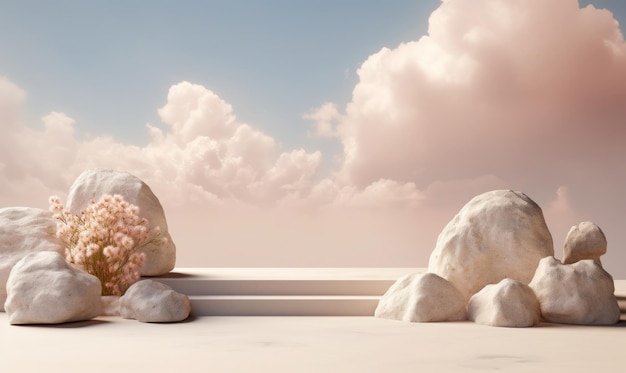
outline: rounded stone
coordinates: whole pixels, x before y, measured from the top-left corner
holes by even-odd
[[[98,278],[70,266],[59,253],[50,251],[43,251],[26,255],[12,269],[7,282],[7,298],[5,306],[10,324],[55,324],[68,322],[88,320],[101,314],[102,310],[101,295],[101,284]]]
[[[39,208],[19,207],[9,207],[0,209],[0,311],[4,311],[4,304],[7,296],[6,289],[7,280],[14,265],[25,256],[30,253],[44,251],[53,251],[64,255],[65,247],[64,242],[56,237],[56,223],[51,212]]]
[[[435,274],[429,273],[411,273],[397,280],[381,298],[375,312],[375,317],[414,322],[457,321],[466,319],[466,302],[461,293],[448,281]]]
[[[451,282],[464,296],[467,300],[486,285],[497,283],[503,279],[510,278],[526,284],[532,279],[539,261],[545,257],[554,255],[553,242],[541,209],[536,203],[523,193],[510,190],[495,190],[477,196],[470,200],[446,226],[440,234],[435,248],[430,257],[428,271],[437,274]]]
[[[174,268],[176,260],[176,247],[168,231],[168,227],[164,211],[161,204],[148,185],[132,174],[120,171],[101,169],[93,169],[85,171],[78,177],[70,188],[67,204],[68,209],[74,213],[78,213],[88,207],[91,201],[98,200],[103,195],[107,194],[112,195],[119,194],[129,203],[139,207],[139,215],[148,220],[151,229],[158,226],[162,236],[168,240],[164,246],[157,242],[146,245],[140,250],[147,255],[140,271],[141,276],[156,276],[168,273]]]
[[[480,324],[499,327],[529,327],[537,324],[540,320],[540,308],[539,303],[532,289],[527,285],[518,281],[510,279],[505,279],[496,284],[489,284],[477,293],[472,296],[468,304],[468,319]]]
[[[175,322],[184,320],[189,317],[191,310],[190,300],[186,295],[178,293],[168,286],[155,280],[141,280],[130,286],[126,292],[120,299],[119,311],[122,317],[131,319],[135,319],[142,322]]]
[[[614,293],[614,282],[612,276],[593,260],[582,260],[572,264],[565,265],[553,257],[548,257],[541,260],[535,275],[529,285],[535,293],[539,302],[542,316],[545,321],[557,323],[592,325],[608,325],[617,323],[622,315]]]
[[[564,251],[563,264],[571,264],[584,259],[592,259],[600,264],[600,257],[607,252],[607,240],[602,230],[594,222],[586,221],[571,227],[566,237],[564,245]]]

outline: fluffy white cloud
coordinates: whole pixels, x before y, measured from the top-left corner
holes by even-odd
[[[312,184],[321,160],[320,152],[309,153],[301,149],[278,154],[276,141],[271,137],[237,120],[231,106],[211,91],[199,85],[183,82],[171,87],[166,104],[158,111],[166,128],[162,130],[154,126],[148,125],[153,140],[145,146],[128,145],[109,137],[99,137],[88,140],[77,139],[74,133],[74,120],[63,113],[54,112],[42,118],[43,130],[35,129],[20,122],[19,115],[25,93],[6,79],[0,82],[3,105],[1,109],[3,128],[10,129],[3,138],[1,173],[6,174],[2,204],[15,204],[17,191],[7,193],[18,180],[33,179],[50,190],[57,191],[67,188],[74,178],[85,168],[102,167],[127,170],[150,182],[180,205],[203,201],[218,205],[225,202],[272,204],[288,196],[306,194]],[[25,189],[22,200],[30,202],[30,197]]]
[[[175,179],[185,184],[199,187],[219,200],[230,200],[254,203],[272,203],[293,193],[305,193],[310,187],[321,160],[321,153],[308,153],[303,150],[296,150],[277,154],[277,145],[275,140],[246,124],[238,123],[231,106],[209,90],[201,86],[184,82],[171,87],[167,104],[158,111],[163,122],[171,128],[166,134],[152,126],[151,130],[155,141],[146,149],[152,156],[159,159],[158,163],[167,162],[163,155],[176,160],[168,170],[170,179]]]
[[[6,79],[6,113],[12,113],[2,123],[3,128],[11,128],[1,140],[3,145],[0,172],[0,206],[23,205],[45,207],[48,195],[57,194],[63,196],[76,176],[86,168],[105,167],[130,171],[146,181],[160,198],[168,214],[169,225],[180,251],[178,266],[210,265],[320,266],[353,265],[392,265],[397,261],[423,261],[428,250],[412,250],[416,237],[424,234],[426,228],[416,231],[412,227],[421,216],[411,214],[423,196],[413,184],[381,179],[362,189],[342,182],[333,177],[317,180],[322,154],[298,149],[279,152],[275,139],[236,119],[231,106],[205,87],[185,82],[172,86],[165,105],[159,110],[163,125],[147,125],[152,139],[144,146],[126,144],[106,136],[79,140],[74,131],[75,121],[65,114],[54,112],[42,118],[43,128],[25,125],[18,117],[26,94]],[[388,245],[394,246],[387,257],[381,258],[379,252]],[[438,229],[436,220],[432,225]]]
[[[493,174],[517,184],[530,177],[541,179],[561,171],[574,172],[577,163],[603,148],[622,148],[619,139],[626,135],[622,119],[626,116],[626,46],[617,24],[608,11],[587,7],[580,10],[576,1],[566,0],[545,1],[533,0],[499,2],[488,0],[452,0],[444,2],[430,17],[429,34],[416,41],[402,44],[394,49],[385,48],[369,57],[358,70],[359,80],[344,114],[338,114],[329,103],[321,107],[316,116],[318,134],[339,133],[344,149],[343,175],[350,183],[363,187],[382,178],[414,183],[423,189],[434,180],[446,180]],[[340,118],[338,129],[330,125],[323,114],[330,112],[330,118]],[[554,187],[560,185],[557,180],[551,180]]]
[[[314,135],[322,137],[340,137],[336,127],[341,118],[337,105],[331,102],[327,102],[318,108],[304,115],[303,117],[314,122]]]

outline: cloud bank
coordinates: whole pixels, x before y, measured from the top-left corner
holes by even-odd
[[[27,94],[7,78],[0,78],[0,123],[6,135],[0,138],[0,205],[43,205],[49,193],[63,195],[76,176],[85,168],[106,167],[130,171],[149,183],[162,200],[180,245],[180,265],[262,265],[425,266],[438,232],[470,197],[495,188],[521,189],[542,205],[558,246],[571,226],[586,218],[603,227],[609,239],[610,268],[623,267],[626,253],[620,252],[620,242],[626,242],[621,227],[626,206],[622,193],[626,184],[626,150],[623,145],[626,134],[626,44],[612,13],[589,6],[581,9],[576,0],[525,1],[447,0],[430,16],[428,35],[373,54],[358,68],[359,80],[345,108],[329,102],[304,115],[313,122],[311,133],[342,144],[339,167],[328,175],[321,172],[322,153],[300,149],[286,150],[272,137],[238,120],[233,107],[205,86],[183,81],[170,87],[165,104],[158,111],[162,123],[146,125],[151,137],[146,145],[127,144],[111,137],[78,138],[73,118],[56,111],[42,118],[42,127],[30,126],[21,119]]]
[[[343,178],[356,185],[365,186],[381,178],[417,183],[417,187],[424,188],[436,181],[492,174],[517,183],[530,179],[561,178],[560,172],[576,172],[581,162],[602,158],[595,153],[601,148],[617,150],[626,131],[623,121],[626,113],[626,46],[617,24],[608,11],[587,7],[580,10],[576,1],[560,0],[547,2],[538,0],[502,2],[480,1],[445,1],[430,17],[429,34],[416,41],[403,44],[394,49],[385,48],[369,57],[358,70],[360,80],[344,113],[329,111],[329,105],[322,106],[317,114],[325,119],[317,122],[318,134],[338,134],[344,148]],[[335,120],[334,126],[329,125],[329,117]]]

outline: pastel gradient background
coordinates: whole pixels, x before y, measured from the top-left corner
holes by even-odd
[[[609,251],[602,262],[616,278],[626,278],[626,46],[620,25],[626,23],[626,5],[620,1],[533,0],[353,1],[298,2],[273,0],[253,2],[236,0],[227,2],[187,1],[84,2],[80,1],[0,1],[0,206],[47,207],[48,195],[66,197],[69,186],[85,168],[103,167],[129,171],[148,183],[163,203],[178,251],[178,267],[231,266],[384,266],[425,267],[440,230],[472,196],[489,190],[509,188],[525,192],[541,206],[554,238],[557,258],[569,227],[587,219],[599,225],[608,237]]]

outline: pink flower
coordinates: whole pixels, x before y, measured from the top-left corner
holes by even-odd
[[[108,245],[110,246],[106,246],[103,250],[103,254],[108,258],[110,258],[112,259],[120,256],[120,252],[121,252],[120,248],[116,246],[114,246]]]
[[[155,227],[149,235],[149,222],[145,219],[138,216],[139,208],[125,201],[121,195],[104,195],[97,202],[92,200],[88,207],[77,215],[64,208],[59,197],[49,197],[50,209],[54,214],[54,218],[58,221],[56,235],[66,243],[66,261],[82,268],[87,272],[97,276],[101,281],[103,295],[122,295],[130,285],[140,278],[139,272],[145,260],[145,254],[138,250],[149,244],[165,244],[167,240],[160,237],[160,227]]]
[[[99,251],[99,247],[98,245],[94,243],[91,243],[86,246],[85,255],[86,257],[90,257],[97,253]]]

